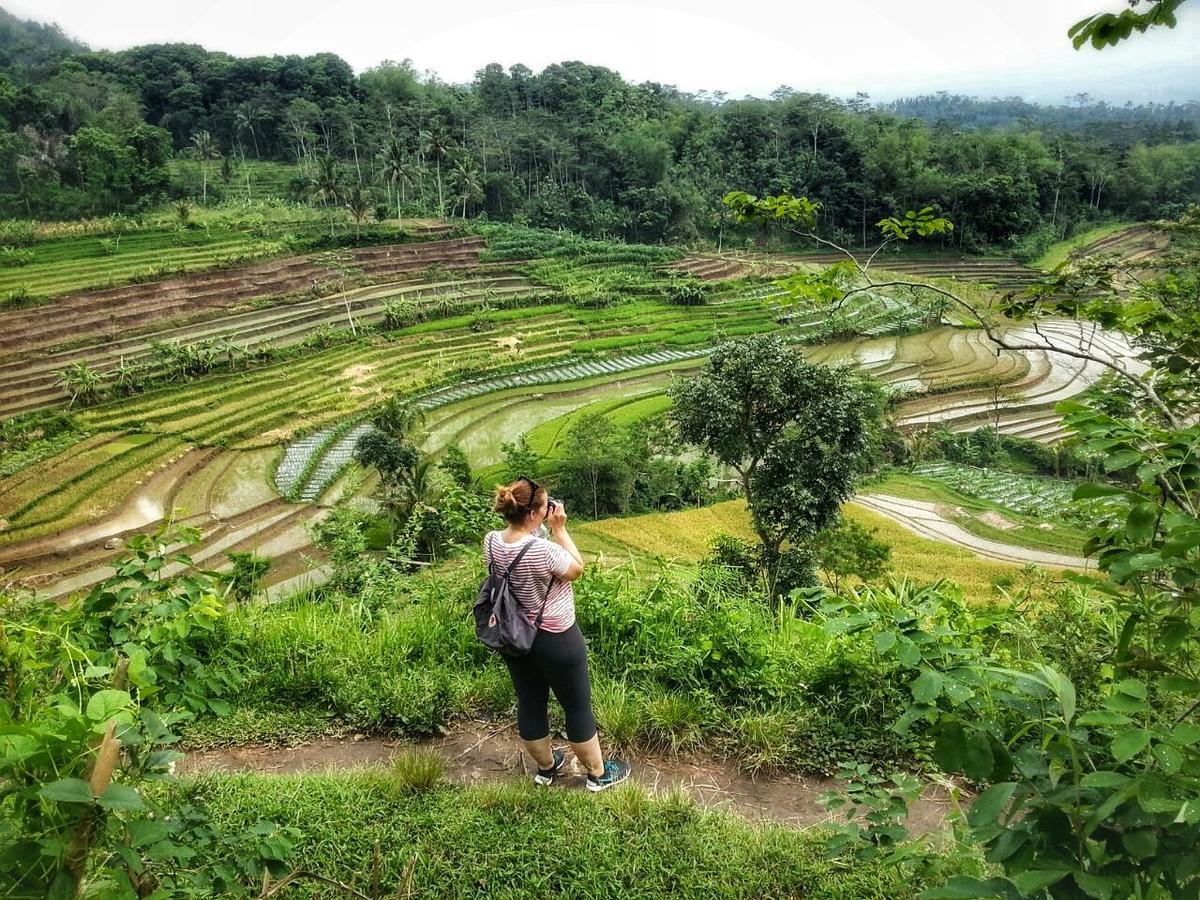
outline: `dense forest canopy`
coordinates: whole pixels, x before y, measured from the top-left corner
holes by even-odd
[[[822,201],[822,228],[847,240],[869,241],[873,222],[897,210],[931,205],[958,224],[953,241],[964,250],[995,248],[1029,254],[1085,224],[1101,219],[1172,217],[1200,198],[1200,106],[1108,107],[1082,95],[1059,107],[1038,107],[1015,98],[986,100],[941,93],[874,107],[865,95],[846,101],[780,87],[769,99],[726,100],[722,95],[691,95],[657,83],[629,84],[613,71],[581,62],[562,62],[536,73],[523,66],[486,65],[467,86],[420,75],[409,62],[385,62],[358,75],[335,54],[238,58],[186,44],[142,46],[119,52],[86,50],[52,27],[18,22],[6,14],[0,24],[0,215],[49,218],[137,211],[160,202],[171,189],[166,163],[175,155],[199,158],[205,167],[258,159],[297,164],[294,192],[333,179],[399,211],[487,217],[639,241],[722,239],[727,225],[719,201],[728,190],[806,195]],[[204,200],[221,193],[205,179]]]

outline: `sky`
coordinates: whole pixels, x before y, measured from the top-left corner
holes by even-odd
[[[97,49],[120,49],[145,43],[188,42],[237,55],[337,53],[359,72],[382,61],[411,59],[416,67],[454,83],[468,82],[486,63],[523,64],[536,71],[553,62],[575,60],[610,67],[632,82],[657,81],[691,92],[720,91],[732,98],[767,95],[778,86],[848,97],[862,91],[877,101],[941,90],[987,96],[1020,96],[1043,103],[1060,103],[1081,91],[1109,102],[1200,101],[1200,0],[1184,3],[1176,30],[1157,29],[1106,51],[1074,50],[1065,34],[1070,25],[1089,14],[1125,8],[1124,0],[813,0],[613,3],[573,0],[552,3],[511,0],[457,0],[453,3],[365,0],[0,0],[0,5],[19,17],[58,23],[67,34]]]

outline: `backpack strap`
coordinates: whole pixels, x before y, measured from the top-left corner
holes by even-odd
[[[508,579],[517,565],[528,551],[534,542],[532,538],[526,542],[505,572],[504,578]]]
[[[545,608],[548,601],[549,595],[555,583],[557,576],[552,573],[537,616],[534,623],[536,627],[540,627],[544,617]],[[513,561],[506,570],[504,576],[506,580],[510,577],[513,571],[522,558],[535,542],[537,538],[532,538],[527,541]]]
[[[551,574],[544,597],[534,624],[539,628],[543,620],[545,608],[547,604],[549,596],[557,577],[554,573]]]

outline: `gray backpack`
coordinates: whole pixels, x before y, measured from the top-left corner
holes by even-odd
[[[493,650],[508,656],[522,656],[528,654],[542,622],[546,604],[554,579],[553,575],[535,621],[531,623],[511,586],[510,579],[514,570],[534,542],[529,539],[503,574],[497,570],[494,551],[487,578],[481,584],[474,610],[476,634],[480,641]]]

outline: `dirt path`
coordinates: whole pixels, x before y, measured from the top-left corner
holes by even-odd
[[[360,735],[319,739],[293,747],[282,748],[259,745],[189,752],[178,768],[182,775],[212,772],[248,772],[286,774],[386,766],[403,748],[415,746],[435,752],[445,760],[447,779],[460,784],[524,780],[533,775],[511,722],[499,727],[480,722],[437,739],[415,743]],[[783,774],[751,778],[725,762],[701,757],[638,754],[634,755],[634,782],[655,794],[680,789],[704,808],[722,808],[751,819],[768,819],[795,826],[808,826],[828,821],[832,817],[815,801],[824,792],[841,786],[837,780]],[[915,832],[924,833],[941,827],[953,805],[945,788],[931,786],[914,806],[907,825]],[[583,774],[568,750],[568,776],[559,779],[555,789],[581,790]],[[556,740],[555,745],[566,748],[565,742]]]
[[[1094,568],[1094,561],[1079,557],[1022,547],[982,538],[967,531],[941,514],[936,503],[879,494],[860,494],[852,502],[890,518],[908,530],[920,536],[962,547],[985,559],[1022,564],[1033,563],[1043,566],[1083,569]]]

